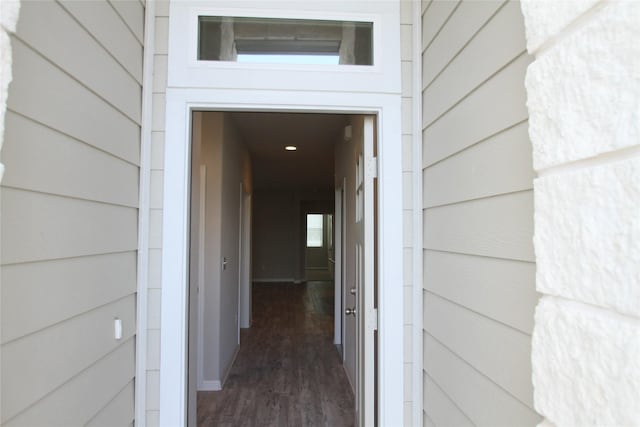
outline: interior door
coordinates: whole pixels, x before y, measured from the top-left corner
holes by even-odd
[[[361,133],[362,137],[361,144],[356,145],[356,221],[355,228],[356,292],[357,356],[356,426],[375,426],[375,396],[376,392],[375,379],[376,372],[375,361],[375,332],[377,328],[377,312],[375,302],[375,262],[374,183],[377,173],[377,164],[374,156],[375,148],[375,118],[371,116],[364,116],[363,120],[357,122],[362,125]]]

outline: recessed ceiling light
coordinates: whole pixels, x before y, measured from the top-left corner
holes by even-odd
[[[287,146],[286,145],[285,150],[290,151],[296,151],[297,149],[297,147],[295,146]]]

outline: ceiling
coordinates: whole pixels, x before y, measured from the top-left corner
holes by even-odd
[[[256,190],[278,189],[297,190],[328,190],[334,188],[334,145],[341,136],[348,119],[348,115],[300,113],[242,113],[230,113],[230,114],[250,153],[253,167],[253,185]],[[297,146],[297,151],[287,151],[283,148],[288,145]]]

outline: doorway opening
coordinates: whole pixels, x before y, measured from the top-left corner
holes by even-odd
[[[373,184],[367,197],[364,191],[365,152],[375,153],[375,117],[334,114],[194,111],[192,118],[189,291],[188,389],[189,425],[240,424],[251,419],[272,419],[275,425],[323,424],[330,415],[332,425],[361,424],[374,409],[375,379],[373,332],[364,317],[374,309],[374,274],[365,272],[365,236],[373,253],[374,231]],[[370,231],[365,232],[365,197],[370,198]],[[372,255],[369,269],[375,269]],[[370,278],[369,291],[364,278]]]

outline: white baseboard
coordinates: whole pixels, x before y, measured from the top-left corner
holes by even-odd
[[[202,380],[198,387],[198,391],[221,391],[222,389],[222,385],[220,381],[216,380]]]
[[[225,372],[223,376],[222,381],[218,380],[201,380],[198,386],[198,391],[221,391],[228,377],[237,357],[240,347],[241,346],[237,346],[231,362]]]

